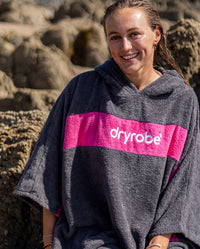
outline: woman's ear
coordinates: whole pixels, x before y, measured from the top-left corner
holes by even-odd
[[[154,29],[155,37],[153,45],[155,48],[159,42],[161,38],[161,30],[159,26],[156,26],[155,31]]]

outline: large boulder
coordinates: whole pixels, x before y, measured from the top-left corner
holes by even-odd
[[[47,112],[51,110],[53,105],[58,97],[61,91],[57,90],[39,90],[26,88],[24,89],[18,89],[18,87],[12,98],[0,99],[0,103],[3,103],[0,107],[0,111],[5,111],[9,110],[18,111],[23,111],[36,110],[45,111]]]
[[[0,102],[3,99],[9,98],[13,98],[14,95],[16,91],[16,89],[11,78],[6,75],[3,71],[0,71]],[[0,106],[2,106],[3,103],[2,102]]]
[[[182,20],[178,22],[169,29],[167,33],[167,38],[168,46],[176,60],[182,71],[187,80],[195,87],[200,84],[200,73],[199,75],[200,67],[200,23],[194,20],[190,19],[185,19],[187,20]]]
[[[181,1],[183,0],[179,0],[173,1],[175,0],[162,0],[164,1],[156,0],[151,1],[157,10],[164,24],[164,27],[166,32],[169,27],[169,26],[174,24],[179,21],[185,19],[193,19],[197,21],[200,21],[199,10],[200,12],[200,1],[196,0],[187,0]]]
[[[0,2],[0,21],[7,22],[21,23],[25,24],[38,25],[48,25],[52,17],[52,13],[45,8],[40,6],[38,6],[31,4],[21,3],[23,2],[11,1],[12,0],[6,1],[7,0]]]
[[[15,50],[15,46],[10,42],[9,42],[1,37],[0,40],[0,70],[4,71],[4,72],[10,76],[11,76],[12,68],[12,64],[11,55],[14,50]]]
[[[41,223],[42,219],[41,214],[24,202],[13,196],[13,192],[20,177],[31,154],[33,147],[34,147],[45,121],[48,113],[39,111],[17,112],[7,111],[9,112],[0,112],[0,168],[0,198],[1,202],[0,209],[0,239],[1,237],[0,249],[11,249],[15,248],[20,249],[29,248],[31,249],[42,248],[41,237],[42,231],[42,227]]]
[[[24,89],[20,88],[16,88],[13,83],[12,79],[7,76],[3,71],[0,71],[0,111],[7,111],[9,110],[18,111],[39,110],[49,112],[51,109],[57,98],[61,91],[57,90],[39,90],[26,88]]]
[[[70,41],[71,36],[69,35],[68,34],[67,29],[57,25],[50,27],[49,28],[49,29],[45,31],[41,38],[42,41],[44,45],[49,46],[55,45],[55,46],[63,51],[65,55],[70,56],[72,52],[71,53],[72,47]],[[72,28],[73,30],[73,25]]]
[[[74,42],[74,53],[71,59],[74,64],[82,66],[90,67],[94,67],[98,65],[103,63],[109,56],[109,54],[105,37],[104,31],[102,26],[97,23],[93,23],[90,27],[86,29],[82,29],[77,36]]]
[[[87,18],[76,18],[72,19],[68,19],[64,19],[54,25],[53,25],[46,30],[41,37],[42,42],[47,46],[51,46],[54,45],[63,51],[66,56],[76,65],[87,67],[94,67],[104,62],[109,56],[107,45],[104,32],[102,25],[99,24]]]
[[[12,23],[0,22],[0,70],[4,71],[6,74],[12,77],[12,54],[14,51],[19,45],[30,37],[38,36],[38,33],[45,27],[36,27],[31,25],[19,24]]]
[[[13,53],[13,78],[14,84],[18,87],[28,88],[43,89],[63,89],[71,78],[76,74],[72,64],[68,58],[63,54],[61,50],[57,49],[56,47],[52,48],[43,45],[39,40],[35,39],[31,39],[22,43]]]
[[[86,17],[98,22],[100,22],[102,19],[104,12],[105,2],[104,4],[99,0],[94,1],[86,0],[75,0],[71,1],[67,1],[60,5],[60,7],[55,11],[54,16],[52,19],[52,22],[56,22],[67,17],[73,18],[82,17]]]
[[[67,18],[69,19],[64,19],[60,21],[55,24],[50,26],[44,30],[41,35],[41,39],[44,45],[49,46],[55,45],[57,47],[63,51],[65,55],[71,58],[72,54],[74,53],[73,48],[74,41],[78,34],[82,29],[85,29],[91,27],[92,23],[91,19],[85,18],[73,18],[75,19]]]

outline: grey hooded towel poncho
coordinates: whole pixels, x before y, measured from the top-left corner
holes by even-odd
[[[54,248],[85,249],[109,248],[122,249],[144,249],[149,240],[155,235],[169,233],[180,234],[199,249],[200,243],[200,200],[199,123],[198,102],[194,93],[183,81],[175,71],[170,71],[159,68],[163,75],[157,80],[140,91],[126,78],[112,59],[92,71],[77,76],[66,87],[54,105],[29,162],[14,193],[36,204],[49,210],[59,217],[55,227],[54,242]]]

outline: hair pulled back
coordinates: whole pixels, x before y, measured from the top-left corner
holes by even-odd
[[[106,21],[108,17],[109,16],[115,11],[120,9],[133,7],[142,8],[146,15],[150,26],[154,31],[157,26],[160,30],[161,34],[161,38],[155,49],[154,58],[154,63],[155,65],[159,65],[165,67],[170,65],[173,69],[175,69],[184,80],[188,86],[189,85],[191,87],[184,77],[179,67],[176,63],[173,57],[168,49],[166,44],[166,40],[163,29],[158,12],[154,9],[151,3],[147,0],[119,0],[117,1],[116,1],[106,9],[105,14],[103,19],[103,23],[105,34],[106,32]]]

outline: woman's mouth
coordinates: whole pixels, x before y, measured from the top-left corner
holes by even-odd
[[[130,60],[135,58],[140,54],[138,53],[134,53],[134,54],[123,56],[120,57],[123,58],[125,60]]]

